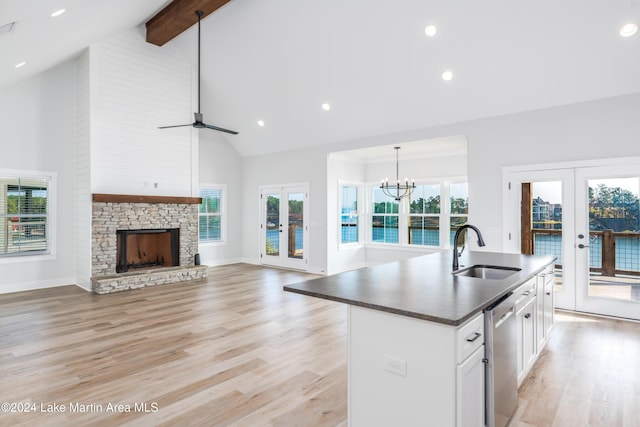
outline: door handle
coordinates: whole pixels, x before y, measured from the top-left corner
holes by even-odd
[[[590,246],[588,245],[580,244],[579,243],[578,248],[582,249],[587,248]]]

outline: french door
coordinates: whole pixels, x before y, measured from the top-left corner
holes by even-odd
[[[260,257],[262,264],[302,270],[307,270],[306,251],[308,244],[308,228],[307,224],[308,196],[308,185],[285,185],[284,186],[260,187],[261,216],[260,231],[261,236]]]
[[[632,166],[619,167],[597,167],[576,169],[576,251],[577,281],[580,285],[577,290],[576,299],[577,310],[640,320],[640,215],[639,210],[640,188],[640,168]]]
[[[559,308],[640,320],[640,221],[639,202],[640,168],[630,165],[619,165],[614,167],[580,167],[516,172],[506,175],[511,187],[507,203],[510,207],[506,212],[508,236],[505,246],[515,252],[556,255],[556,304]],[[526,204],[531,206],[529,219],[524,213]],[[527,240],[531,236],[531,243],[529,248]]]

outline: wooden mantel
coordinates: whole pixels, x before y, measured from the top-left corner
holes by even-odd
[[[177,204],[199,204],[202,202],[202,198],[198,197],[187,197],[165,196],[134,195],[114,194],[93,194],[92,197],[93,202],[120,203],[154,203]]]

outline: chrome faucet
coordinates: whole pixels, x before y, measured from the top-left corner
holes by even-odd
[[[459,263],[458,259],[464,250],[464,245],[462,251],[458,252],[457,247],[458,249],[458,242],[459,236],[463,230],[469,228],[473,229],[476,233],[478,238],[478,245],[481,247],[486,245],[481,234],[480,230],[476,227],[470,224],[466,224],[457,228],[454,238],[453,243],[453,270],[456,271],[459,267]]]

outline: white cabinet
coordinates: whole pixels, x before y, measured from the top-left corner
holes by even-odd
[[[484,315],[479,315],[459,329],[457,342],[458,354],[458,363],[456,377],[457,384],[456,389],[457,396],[456,403],[456,427],[484,427],[485,413],[485,378],[484,349]]]
[[[554,289],[553,270],[550,274],[546,275],[544,291],[544,317],[543,322],[545,343],[548,338],[555,319],[554,312]]]
[[[484,353],[484,346],[480,346],[476,351],[457,367],[457,427],[483,427],[485,418],[485,374]]]
[[[519,386],[535,361],[537,354],[537,337],[536,333],[537,303],[536,295],[537,289],[537,278],[535,277],[526,282],[513,292],[516,296],[515,309],[517,328],[516,343],[518,386]]]
[[[535,322],[536,318],[536,298],[534,297],[527,302],[516,315],[518,332],[517,350],[518,358],[517,364],[518,380],[518,387],[526,376],[537,357],[536,347],[536,326]]]
[[[517,334],[516,342],[517,348],[517,359],[518,387],[523,382],[545,345],[554,321],[554,295],[553,291],[554,279],[554,268],[551,264],[543,272],[526,282],[514,291],[517,299],[516,304]]]
[[[537,280],[537,293],[538,297],[537,304],[537,319],[536,324],[537,346],[537,352],[540,353],[546,342],[554,321],[554,288],[553,290],[555,276],[553,264],[545,269],[543,273],[539,274]]]
[[[414,426],[480,427],[484,425],[484,316],[479,313],[461,326],[456,327],[376,310],[350,305],[348,309],[349,353],[348,367],[349,407],[349,427]]]

